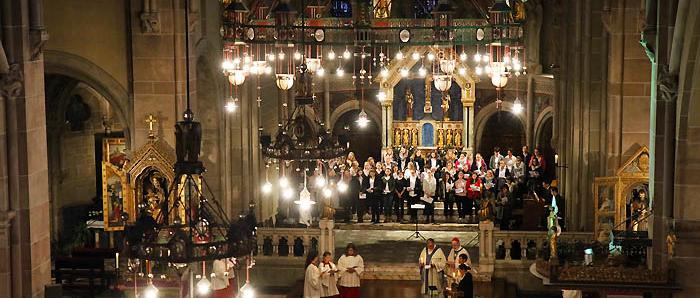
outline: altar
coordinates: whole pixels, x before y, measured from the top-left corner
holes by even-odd
[[[442,76],[429,74],[422,76],[403,76],[400,70],[420,67],[417,60],[405,59],[399,63],[393,64],[387,77],[379,79],[381,83],[380,88],[382,112],[382,148],[401,147],[409,147],[425,149],[457,149],[472,152],[474,144],[474,104],[475,100],[474,85],[478,77],[472,77],[470,69],[457,70],[446,82]],[[415,51],[422,55],[431,50],[440,53],[440,49],[423,46],[407,49],[411,52]],[[444,93],[435,86],[441,84]],[[419,73],[412,70],[410,73]]]

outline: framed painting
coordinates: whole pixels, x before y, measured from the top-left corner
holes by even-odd
[[[102,162],[108,162],[120,168],[123,168],[127,160],[125,139],[122,137],[106,137],[102,139]]]
[[[102,165],[102,191],[103,209],[104,227],[105,231],[123,230],[125,225],[129,220],[133,212],[134,207],[132,203],[130,187],[128,182],[127,173],[121,168],[103,160]]]

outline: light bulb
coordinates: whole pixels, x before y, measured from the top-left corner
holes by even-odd
[[[329,60],[334,60],[336,57],[336,55],[332,48],[328,53],[327,56]]]
[[[283,52],[279,52],[278,55],[278,59],[280,60],[284,60],[285,58],[285,53]]]
[[[301,53],[297,52],[295,52],[294,55],[294,59],[296,60],[300,60],[302,56]]]
[[[230,70],[234,68],[234,64],[229,60],[224,60],[222,63],[222,69],[225,70]]]
[[[404,55],[400,50],[396,53],[395,58],[398,60],[402,60],[404,59]]]
[[[203,276],[197,283],[196,286],[198,294],[204,296],[208,294],[210,292],[211,288],[211,283],[207,278]]]
[[[291,199],[294,195],[294,191],[290,188],[285,188],[282,192],[283,198],[287,200]]]
[[[330,198],[332,194],[332,190],[328,188],[324,188],[323,191],[323,193],[324,197],[329,198]]]
[[[338,77],[342,77],[344,74],[344,69],[339,67],[339,68],[336,69],[336,74]]]
[[[476,52],[478,53],[474,54],[473,58],[474,62],[478,62],[477,63],[481,61],[481,57],[480,53]]]
[[[143,291],[144,298],[157,298],[158,296],[158,291],[159,291],[152,283]]]
[[[487,65],[484,70],[486,72],[484,73],[490,74],[492,72],[492,68],[491,67]]]
[[[406,76],[407,78],[409,74],[409,70],[405,67],[400,70],[400,75],[405,78]]]
[[[231,113],[236,111],[237,109],[237,105],[235,101],[236,100],[228,100],[225,105],[224,107],[227,112]]]
[[[383,67],[380,72],[380,75],[385,78],[388,77],[389,74],[389,70],[385,67]]]
[[[272,188],[272,184],[268,181],[266,181],[262,186],[262,188],[261,189],[264,194],[269,194],[271,192]]]
[[[344,49],[346,50],[343,53],[343,58],[347,60],[348,59],[350,59],[352,54],[350,52],[348,49]]]
[[[486,54],[482,56],[482,61],[485,62],[489,62],[490,60],[490,58],[488,54]]]
[[[287,188],[289,185],[289,181],[287,177],[286,176],[282,176],[279,180],[279,184],[281,188]]]
[[[460,61],[464,62],[465,61],[467,60],[467,54],[464,52],[463,51],[460,55]]]
[[[359,127],[363,128],[367,126],[368,125],[370,121],[367,114],[364,110],[361,110],[356,121]]]
[[[512,108],[512,112],[515,114],[521,114],[524,109],[523,105],[522,104],[519,99],[516,98],[515,102],[514,103]]]
[[[458,69],[458,73],[461,75],[466,75],[466,71],[467,72],[465,68],[461,67]]]
[[[275,61],[276,57],[274,53],[271,53],[267,55],[267,57],[268,61],[272,62]]]
[[[348,185],[342,180],[337,183],[337,188],[340,193],[345,193],[347,191],[348,187]]]
[[[421,77],[425,77],[427,73],[427,70],[422,66],[421,66],[418,71],[419,76]]]
[[[383,91],[379,91],[377,95],[377,99],[381,102],[385,101],[387,98],[387,96],[385,92]]]
[[[320,68],[316,71],[316,75],[320,76],[318,77],[323,77],[325,74],[325,70],[324,68]]]
[[[322,176],[318,176],[316,179],[316,186],[320,188],[324,187],[326,184],[326,179]]]
[[[475,66],[475,74],[477,75],[481,75],[483,72],[483,70],[481,66],[477,66],[476,68]]]
[[[434,53],[430,52],[427,55],[427,57],[429,61],[433,61],[435,58],[435,57]]]
[[[272,74],[272,67],[268,65],[268,66],[265,67],[264,72],[264,73],[270,75],[268,74]]]
[[[420,58],[420,54],[416,51],[415,50],[412,54],[412,56],[411,56],[413,60],[419,60]]]

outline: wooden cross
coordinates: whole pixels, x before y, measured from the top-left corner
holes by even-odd
[[[148,126],[149,133],[149,137],[153,137],[155,136],[154,131],[154,123],[155,125],[158,121],[156,117],[152,114],[150,114],[146,117],[145,121]]]

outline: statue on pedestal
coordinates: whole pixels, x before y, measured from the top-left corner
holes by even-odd
[[[445,121],[449,121],[449,108],[450,96],[449,94],[445,94],[442,98],[442,102],[441,106],[443,113],[444,116],[443,117]]]
[[[410,88],[408,86],[405,90],[405,97],[407,112],[407,119],[412,121],[413,117],[413,110],[414,98]]]
[[[411,146],[416,147],[417,149],[418,145],[418,130],[415,128],[413,128],[411,132]]]
[[[438,129],[437,132],[437,147],[440,148],[444,146],[444,140],[443,133],[443,129]]]
[[[394,135],[393,144],[396,145],[400,145],[401,143],[401,130],[399,129],[395,129],[394,131]]]
[[[408,146],[410,144],[409,131],[408,129],[403,129],[403,134],[402,141],[403,139],[402,143],[404,146]]]
[[[453,142],[453,130],[449,129],[448,129],[446,133],[446,144],[444,145],[449,146],[454,145]]]
[[[456,130],[454,138],[454,142],[456,147],[462,147],[462,135],[460,130]]]

